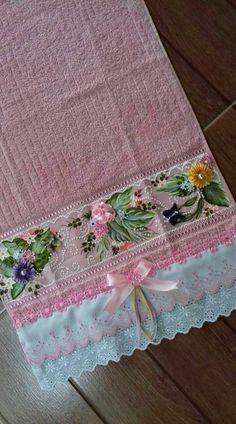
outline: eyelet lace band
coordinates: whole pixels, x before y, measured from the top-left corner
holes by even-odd
[[[46,390],[50,390],[58,383],[66,382],[70,377],[79,378],[84,371],[93,371],[97,365],[106,365],[111,361],[118,362],[122,356],[131,356],[136,349],[141,350],[145,350],[151,342],[142,335],[138,346],[137,344],[137,336],[135,323],[126,329],[121,329],[113,336],[106,336],[98,343],[90,343],[85,347],[79,349],[79,354],[76,350],[70,354],[62,356],[56,360],[52,361],[47,361],[41,366],[33,366],[32,369],[42,389]],[[214,322],[221,316],[229,316],[232,311],[236,308],[236,282],[231,288],[222,288],[215,294],[208,293],[199,301],[190,301],[186,306],[176,305],[172,312],[162,312],[157,321],[158,330],[156,338],[151,344],[157,345],[164,339],[172,340],[179,333],[187,334],[191,328],[201,328],[205,322]],[[147,328],[149,323],[146,323]]]

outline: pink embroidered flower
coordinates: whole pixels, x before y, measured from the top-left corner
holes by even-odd
[[[35,253],[30,250],[25,250],[27,251],[24,251],[22,256],[24,260],[25,260],[29,261],[34,262],[35,258]]]
[[[122,253],[122,251],[126,251],[129,250],[129,249],[132,245],[132,243],[127,241],[128,242],[124,242],[120,245],[119,249]]]
[[[204,154],[204,155],[199,162],[203,163],[211,167],[212,165],[212,161],[211,157],[207,154]]]
[[[96,222],[96,224],[94,230],[95,235],[97,238],[101,238],[105,236],[107,234],[108,230],[107,225],[105,224],[101,224],[100,222]]]
[[[104,203],[106,202],[101,202],[94,205],[93,206],[91,212],[92,217],[95,221],[100,223],[101,224],[105,224],[114,220],[115,216],[115,212],[113,208],[108,204]]]
[[[50,229],[52,235],[55,237],[57,236],[57,231],[54,229]]]
[[[35,238],[37,234],[32,234],[29,232],[27,233],[21,234],[17,237],[24,240],[29,244],[31,244]]]

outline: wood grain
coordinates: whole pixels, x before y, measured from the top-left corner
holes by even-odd
[[[0,321],[0,338],[1,342],[0,347],[1,375],[0,406],[0,411],[2,415],[2,422],[6,421],[12,424],[97,424],[101,424],[102,422],[86,402],[70,384],[62,385],[50,392],[42,391],[39,386],[30,368],[27,364],[15,331],[12,328],[8,318],[5,314]]]
[[[209,145],[225,178],[228,185],[235,199],[236,199],[236,103],[231,108],[227,110],[224,114],[211,125],[209,127],[205,132],[206,137]]]
[[[181,83],[202,128],[206,126],[229,105],[229,102],[210,84],[197,72],[191,64],[187,62],[185,58],[175,49],[171,45],[167,40],[162,37],[162,41],[173,66],[179,78]]]
[[[188,423],[206,423],[207,421],[203,416],[182,393],[170,379],[147,353],[137,351],[131,358],[124,358],[117,364],[111,363],[106,367],[97,367],[92,374],[88,373],[84,374],[78,381],[74,380],[74,383],[84,395],[90,404],[94,405],[106,422],[110,424],[141,424],[150,423],[154,424],[165,423],[173,423],[177,424]]]
[[[236,335],[224,322],[219,320],[214,324],[205,324],[202,329],[192,329],[188,335],[179,335],[172,341],[163,341],[159,347],[150,347],[149,350],[158,363],[162,365],[164,369],[182,388],[185,392],[214,424],[232,424],[236,414],[236,389],[235,385],[236,373],[235,351],[234,347],[236,344]]]
[[[232,71],[236,65],[236,51],[235,47],[236,31],[236,10],[225,0],[173,0],[169,1],[163,0],[144,0],[147,6],[158,30],[185,58],[207,81],[211,83],[213,87],[232,103],[236,97],[236,73]]]
[[[224,321],[225,321],[227,325],[229,325],[232,330],[236,332],[236,311],[234,311],[229,317],[225,318],[224,317]]]

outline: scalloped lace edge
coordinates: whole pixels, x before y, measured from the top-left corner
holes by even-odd
[[[78,349],[87,347],[91,343],[99,343],[105,337],[115,337],[119,330],[124,330],[129,329],[132,325],[136,325],[135,318],[129,317],[123,324],[117,323],[113,323],[111,329],[102,330],[100,334],[92,337],[91,335],[82,340],[73,340],[67,343],[66,347],[56,346],[54,353],[47,354],[47,353],[41,354],[40,359],[32,358],[27,351],[24,351],[28,362],[31,366],[38,366],[42,365],[46,361],[56,360],[65,355],[72,353]],[[221,285],[213,289],[215,290],[202,292],[201,297],[197,296],[187,300],[182,303],[172,303],[167,310],[163,310],[158,314],[156,316],[156,321],[160,317],[162,313],[170,313],[174,311],[177,306],[184,307],[188,306],[190,302],[195,301],[202,301],[206,295],[213,295],[218,293],[220,289],[225,288],[230,288],[234,284],[235,278],[228,282],[229,286],[225,285]]]
[[[157,341],[153,341],[151,342],[145,338],[145,343],[141,346],[126,346],[126,350],[124,349],[122,353],[117,355],[117,352],[107,352],[107,355],[110,357],[103,360],[99,359],[92,365],[84,368],[79,372],[77,374],[71,375],[71,372],[65,375],[61,378],[53,382],[47,381],[47,384],[40,380],[40,379],[37,375],[37,371],[40,366],[32,366],[32,369],[36,377],[39,381],[40,386],[44,390],[50,390],[55,387],[56,384],[62,383],[66,384],[69,378],[79,379],[81,375],[85,372],[93,372],[97,366],[105,366],[112,362],[117,363],[124,357],[131,357],[135,351],[142,351],[146,350],[149,345],[157,346],[164,340],[173,340],[177,334],[188,334],[192,328],[202,328],[205,323],[214,322],[220,317],[228,317],[236,308],[236,299],[234,305],[225,305],[225,309],[222,311],[219,304],[219,310],[213,313],[211,317],[206,315],[205,311],[199,323],[196,323],[196,316],[193,315],[191,320],[187,324],[185,323],[186,328],[182,329],[175,329],[173,335],[165,334]],[[220,294],[221,288],[220,288],[217,293],[211,294],[213,297]],[[163,312],[163,314],[170,314],[174,311],[170,312]],[[222,288],[225,289],[229,289],[234,287],[233,285],[229,288]],[[132,326],[137,327],[133,323],[130,327],[131,328]],[[107,338],[113,336],[104,336]],[[207,294],[201,299],[202,301]],[[188,302],[189,305],[192,301]],[[235,282],[236,285],[236,279]],[[158,322],[158,316],[157,319]]]

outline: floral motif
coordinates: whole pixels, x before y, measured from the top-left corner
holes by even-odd
[[[207,165],[203,163],[197,163],[189,168],[188,173],[188,179],[191,184],[196,187],[201,189],[205,187],[210,184],[213,179],[213,172],[212,168]]]
[[[113,210],[112,206],[103,202],[99,202],[101,203],[96,203],[96,204],[92,206],[91,215],[95,222],[102,224],[106,224],[114,220],[116,214],[114,208]]]
[[[229,206],[228,200],[220,184],[216,179],[209,155],[204,155],[199,159],[185,164],[180,168],[176,168],[162,172],[153,177],[147,178],[143,182],[130,187],[123,191],[113,193],[111,196],[83,209],[80,215],[71,219],[67,223],[68,228],[78,230],[78,237],[82,255],[87,258],[87,263],[93,260],[97,262],[126,251],[138,244],[153,238],[163,230],[163,219],[172,226],[190,221],[201,216],[210,217],[216,208]]]
[[[35,274],[35,270],[33,265],[31,261],[24,260],[20,260],[19,262],[14,265],[12,276],[13,274],[13,279],[16,283],[23,284],[23,285],[33,280]]]
[[[166,192],[171,196],[180,198],[185,197],[189,198],[183,203],[175,202],[171,208],[163,211],[163,215],[169,222],[172,225],[185,222],[198,218],[205,209],[205,216],[210,216],[213,212],[212,208],[208,208],[207,204],[222,207],[229,207],[229,202],[219,182],[214,180],[214,171],[206,155],[202,159],[202,160],[190,166],[185,173],[178,173],[173,175],[160,187],[156,188],[157,192]],[[189,207],[194,209],[189,211]]]
[[[22,258],[26,261],[34,262],[34,261],[36,257],[35,258],[35,253],[28,249],[29,250],[24,251],[22,255]]]
[[[153,210],[157,207],[150,202],[148,204],[142,203],[142,190],[133,193],[133,187],[131,187],[122,192],[117,192],[105,201],[94,204],[89,212],[81,218],[88,220],[88,228],[93,229],[86,234],[82,246],[82,251],[86,254],[95,249],[100,260],[103,260],[109,252],[114,255],[123,250],[127,250],[133,242],[148,239],[153,233],[147,226],[152,221],[156,214]],[[68,227],[72,227],[75,220],[68,223]]]
[[[0,245],[0,252],[5,252],[0,257],[0,297],[7,296],[15,300],[24,290],[30,292],[37,294],[40,287],[40,284],[37,277],[43,270],[48,262],[53,251],[55,249],[61,245],[60,236],[58,236],[56,232],[47,227],[45,228],[38,228],[30,230],[28,233],[22,234],[11,240],[3,241]]]

